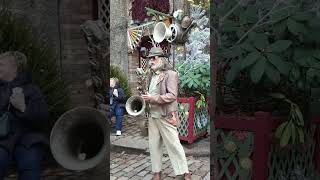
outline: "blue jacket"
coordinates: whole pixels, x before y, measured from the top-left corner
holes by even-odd
[[[124,92],[124,90],[120,87],[117,85],[113,88],[110,88],[109,91],[109,97],[113,99],[112,102],[112,104],[110,104],[111,108],[125,107],[126,99]],[[118,97],[114,96],[113,93],[114,89],[117,89],[118,93]]]
[[[32,84],[31,75],[28,73],[20,73],[14,80],[10,82],[0,81],[0,113],[7,111],[8,106],[10,97],[12,93],[12,89],[16,87],[22,87],[25,96],[26,110],[23,114],[12,105],[11,104],[9,111],[10,112],[9,117],[11,127],[8,137],[0,139],[0,145],[6,148],[11,151],[18,142],[28,147],[36,143],[48,143],[48,140],[45,135],[41,133],[41,129],[45,126],[49,119],[48,107],[44,97],[40,90],[38,86]]]

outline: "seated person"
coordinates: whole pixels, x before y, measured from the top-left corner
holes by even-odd
[[[7,136],[1,137],[0,140],[0,178],[1,180],[5,178],[7,169],[10,161],[16,159],[19,176],[19,180],[41,180],[41,170],[40,163],[44,152],[41,145],[43,143],[47,144],[48,140],[41,132],[42,125],[45,125],[48,119],[48,108],[45,99],[40,90],[36,85],[32,84],[31,74],[26,71],[27,60],[25,55],[19,52],[10,52],[12,51],[0,54],[0,117],[6,112],[10,113],[8,117],[10,127]]]
[[[114,116],[116,117],[116,124],[115,128],[116,132],[116,135],[119,136],[121,135],[122,127],[122,123],[125,107],[125,95],[123,90],[119,85],[119,80],[116,78],[111,78],[110,81],[110,88],[109,92],[110,102],[110,109],[109,118],[111,122],[111,117]]]

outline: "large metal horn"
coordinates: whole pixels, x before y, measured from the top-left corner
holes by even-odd
[[[126,111],[127,111],[129,115],[135,116],[139,116],[139,115],[143,114],[146,107],[146,104],[144,99],[140,96],[133,96],[129,98],[126,103]]]
[[[106,117],[102,113],[96,109],[88,107],[79,107],[69,111],[65,113],[58,119],[53,128],[51,132],[50,139],[50,146],[53,156],[57,162],[65,168],[71,170],[85,170],[96,167],[102,163],[107,163],[108,157],[109,140],[108,135],[108,126]]]

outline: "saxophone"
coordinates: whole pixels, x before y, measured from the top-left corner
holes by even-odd
[[[138,92],[139,90],[139,95],[135,95],[130,97],[127,101],[125,106],[127,111],[129,115],[136,116],[141,116],[141,117],[137,123],[141,132],[142,136],[147,136],[148,134],[148,122],[146,117],[148,117],[150,112],[150,108],[148,103],[140,96],[143,94],[147,94],[148,90],[148,74],[150,73],[150,69],[144,70],[141,68],[137,68],[136,71],[137,76],[139,81],[138,80],[139,85],[137,88]],[[145,115],[145,118],[144,118],[140,115]]]

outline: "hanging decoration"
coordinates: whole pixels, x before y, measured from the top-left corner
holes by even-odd
[[[133,50],[134,49],[139,45],[143,30],[141,29],[128,29],[127,33],[128,35],[128,42],[129,48]]]
[[[137,48],[141,42],[141,38],[143,37],[143,32],[144,34],[145,30],[151,28],[149,27],[153,27],[154,22],[148,22],[150,23],[143,24],[141,25],[128,28],[127,32],[128,40],[128,46],[129,52],[131,52]]]
[[[158,11],[164,13],[169,13],[170,5],[169,0],[135,0],[132,2],[131,15],[132,13],[132,18],[135,22],[139,24],[150,20],[150,15],[147,14],[147,11],[145,11],[145,7],[147,7]]]
[[[183,10],[180,9],[175,11],[172,16],[153,10],[149,8],[145,8],[148,12],[148,14],[153,15],[158,17],[157,19],[161,21],[164,17],[173,19],[169,22],[175,22],[170,24],[166,23],[167,26],[163,26],[164,22],[159,22],[155,25],[154,29],[153,34],[154,39],[159,43],[165,40],[172,44],[184,44],[187,40],[187,36],[192,27],[194,27],[198,23],[192,19],[192,18],[185,14]],[[159,17],[162,17],[162,19],[160,18]]]

